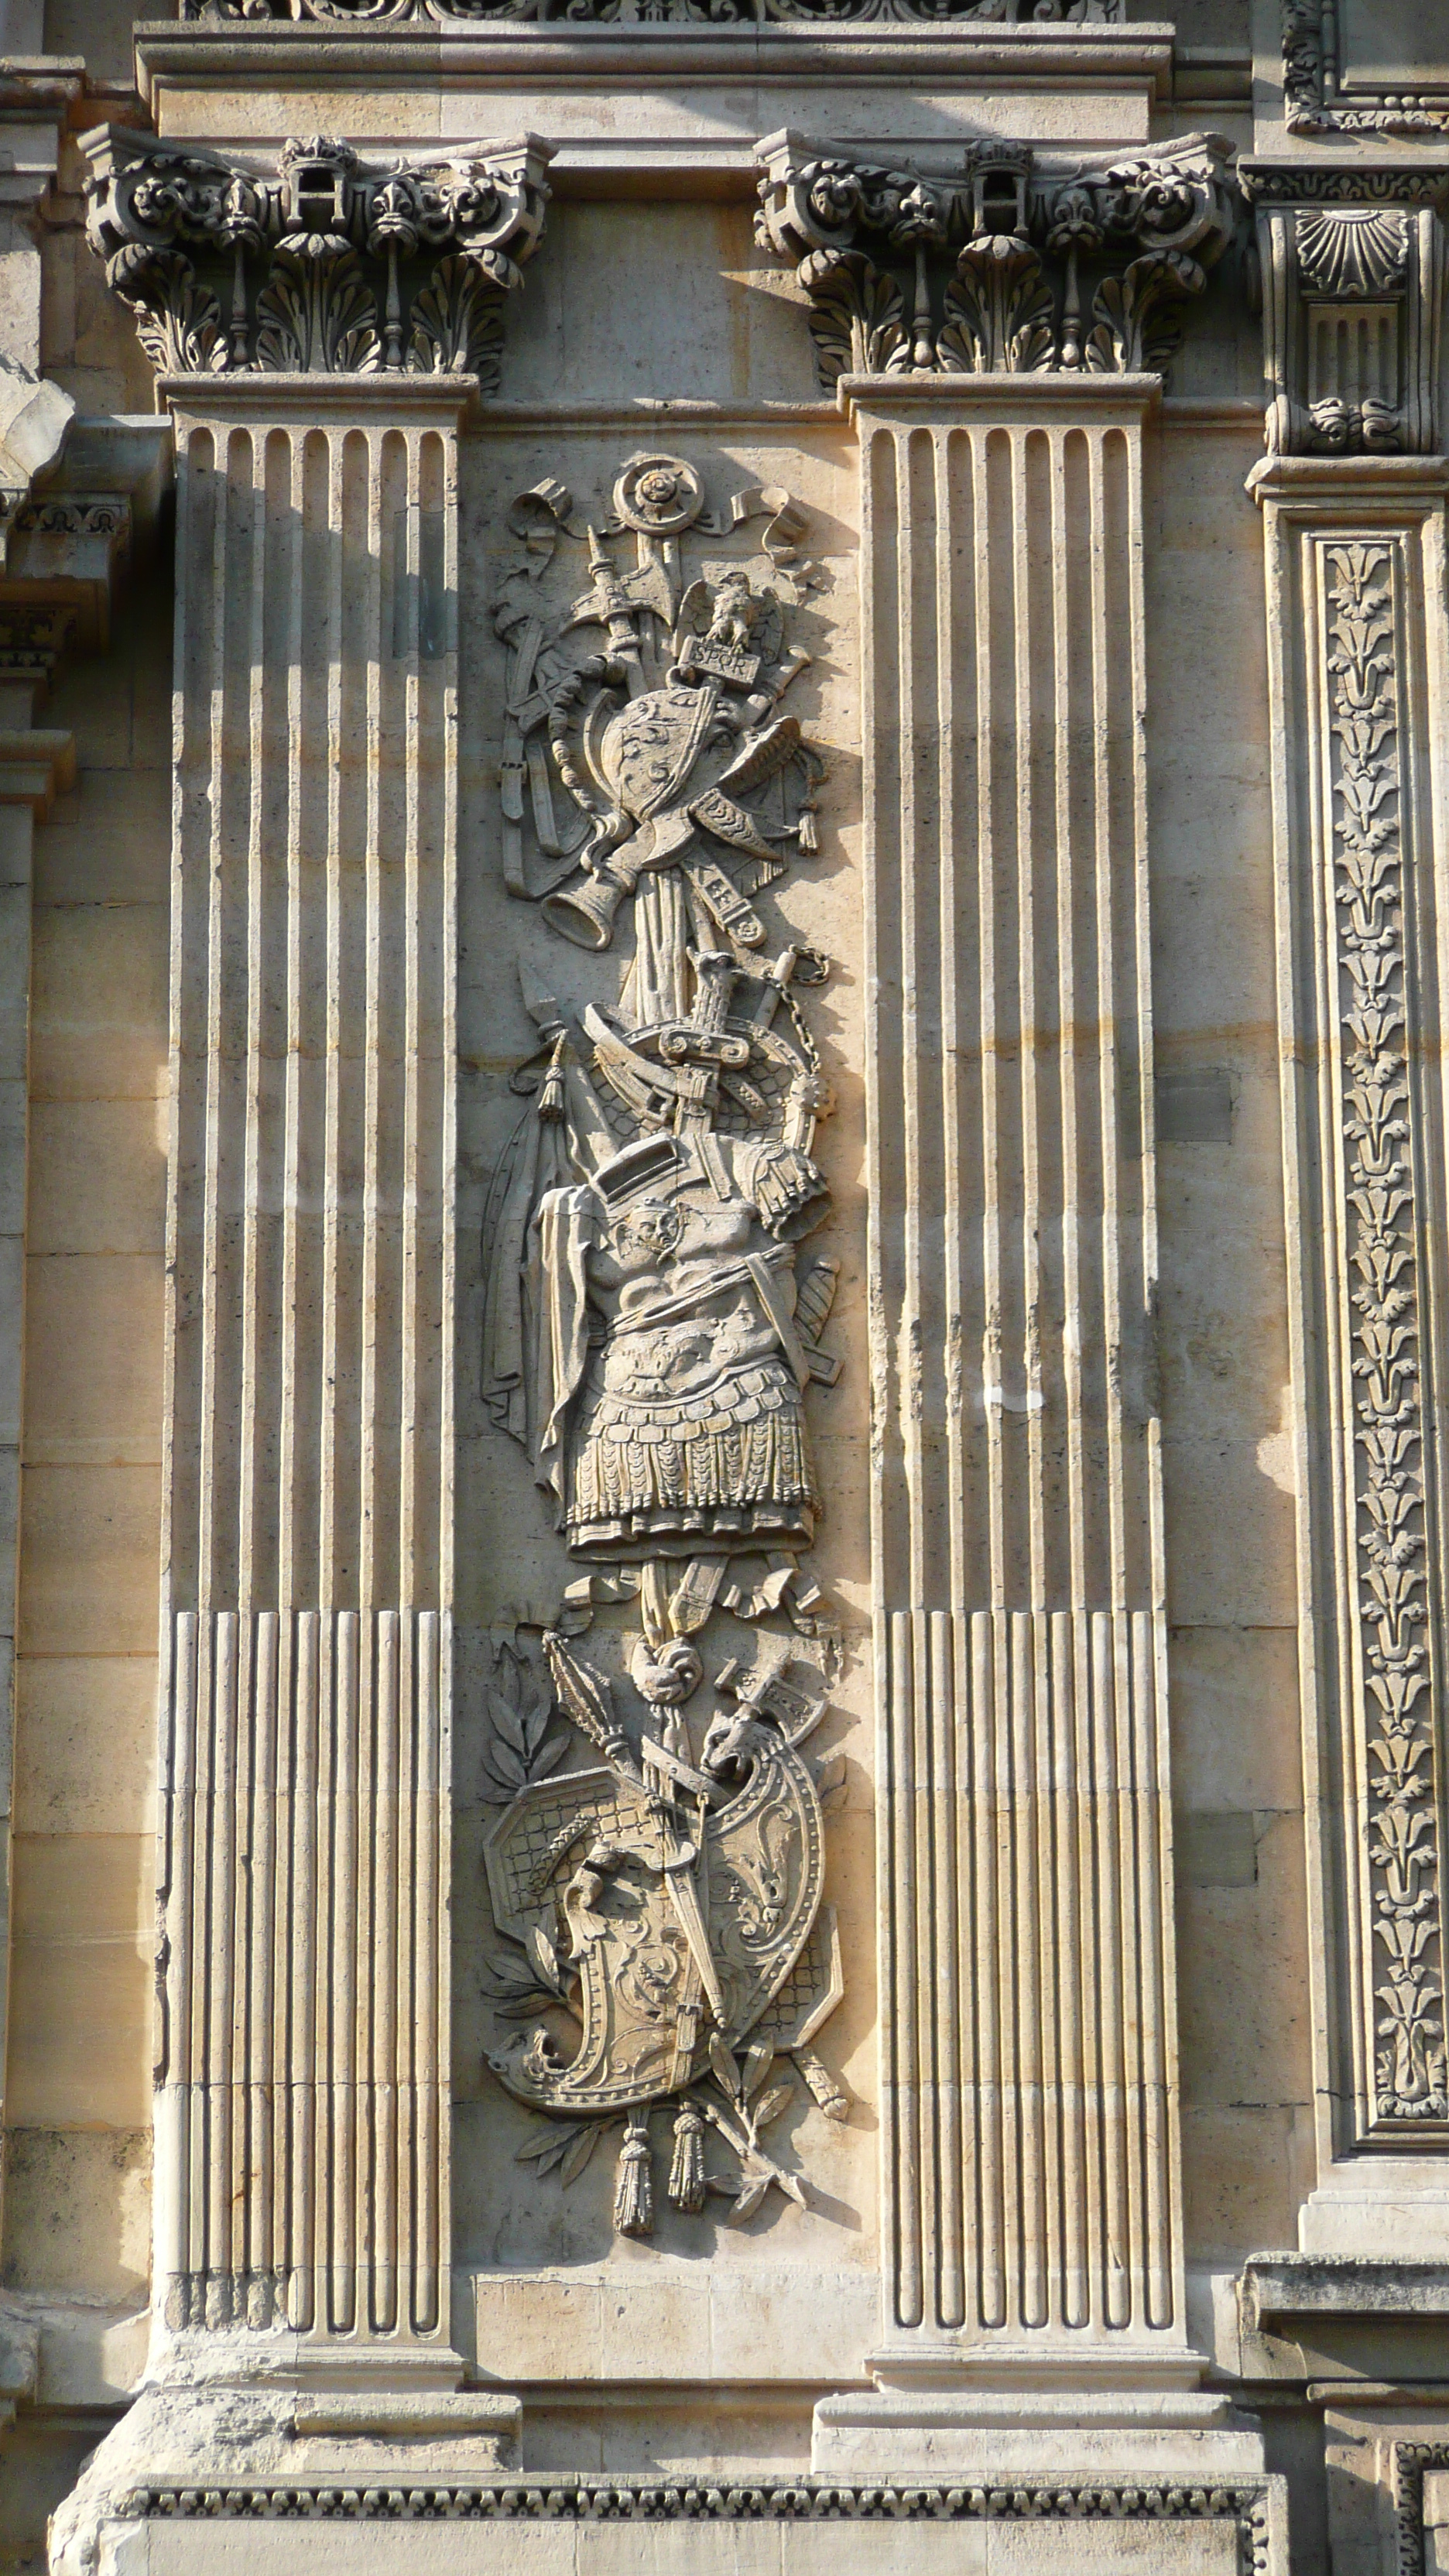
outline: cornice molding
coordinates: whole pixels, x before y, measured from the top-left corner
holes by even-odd
[[[1243,2576],[1265,2576],[1270,2565],[1272,2498],[1268,2481],[1227,2485],[1061,2481],[1020,2476],[1006,2486],[919,2479],[861,2481],[820,2478],[597,2477],[563,2473],[482,2483],[372,2484],[269,2482],[193,2487],[157,2482],[137,2487],[117,2499],[116,2512],[126,2519],[462,2520],[559,2523],[578,2522],[987,2522],[1228,2523],[1237,2528]]]
[[[1035,374],[925,375],[844,375],[836,385],[839,406],[853,421],[863,412],[878,420],[956,422],[1092,424],[1099,427],[1141,424],[1161,406],[1162,380],[1156,372],[1106,376],[1059,369]]]
[[[974,87],[1059,88],[1066,84],[1089,95],[1145,83],[1158,105],[1171,99],[1174,30],[1168,24],[1014,24],[957,20],[927,24],[876,20],[828,27],[807,23],[753,23],[717,30],[706,25],[581,23],[563,18],[532,26],[508,19],[448,27],[380,22],[350,28],[254,21],[222,31],[214,24],[143,23],[134,31],[140,87],[149,103],[167,86],[228,91],[297,76],[314,96],[327,85],[363,79],[397,88],[476,88],[478,84],[588,79],[609,87],[638,76],[688,84],[772,78],[859,82],[966,80]]]
[[[369,373],[306,374],[253,372],[217,375],[167,374],[156,379],[156,396],[173,415],[256,426],[302,422],[347,427],[441,424],[460,427],[477,409],[479,388],[476,376],[461,372],[409,375]]]
[[[1259,459],[1247,477],[1246,490],[1259,505],[1269,501],[1319,517],[1326,503],[1365,520],[1378,513],[1400,520],[1406,507],[1438,508],[1449,493],[1449,459],[1436,455],[1298,455],[1274,453]]]
[[[1449,161],[1430,162],[1294,159],[1281,161],[1268,156],[1250,156],[1237,162],[1236,173],[1244,192],[1254,205],[1441,206],[1449,194]]]

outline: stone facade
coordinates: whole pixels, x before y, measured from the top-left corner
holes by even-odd
[[[1441,1063],[1449,850],[1446,340],[1449,48],[1430,11],[1358,0],[1184,0],[1172,26],[1111,0],[185,0],[154,20],[121,0],[0,0],[0,2034],[0,2567],[89,2576],[346,2573],[952,2576],[1410,2576],[1449,2566],[1449,1586],[1449,1122]]]

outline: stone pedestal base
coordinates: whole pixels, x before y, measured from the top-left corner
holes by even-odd
[[[310,2374],[285,2336],[275,2349],[231,2380],[163,2364],[98,2451],[50,2526],[50,2565],[56,2576],[126,2576],[150,2566],[211,2568],[232,2563],[226,2548],[247,2539],[254,2516],[282,2517],[296,2545],[305,2531],[315,2545],[318,2520],[350,2516],[390,2495],[399,2502],[479,2484],[519,2467],[521,2407],[512,2397],[456,2391],[461,2366],[452,2354],[393,2364],[393,2386],[375,2387],[365,2355],[334,2364],[326,2381]],[[248,2564],[291,2566],[293,2560],[249,2545]],[[452,2365],[438,2385],[440,2362]]]

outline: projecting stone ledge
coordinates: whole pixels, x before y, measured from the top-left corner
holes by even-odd
[[[1245,2345],[1263,2337],[1281,2370],[1284,2346],[1292,2347],[1296,2366],[1309,2378],[1412,2382],[1445,2380],[1445,2333],[1449,2323],[1449,2262],[1314,2254],[1282,2254],[1251,2257],[1238,2278],[1239,2307]]]

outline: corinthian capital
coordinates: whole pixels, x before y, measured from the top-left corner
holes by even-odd
[[[1019,373],[1061,368],[1111,373],[1161,369],[1179,343],[1184,300],[1199,293],[1234,231],[1237,203],[1220,137],[1192,136],[1127,158],[1059,162],[1008,140],[972,144],[951,173],[880,167],[821,153],[784,132],[760,144],[760,245],[794,266],[807,294],[820,376],[828,389],[843,372]]]
[[[499,381],[503,303],[538,244],[548,193],[544,174],[550,147],[529,135],[500,147],[366,169],[349,144],[325,137],[287,139],[273,167],[155,141],[112,127],[89,143],[87,239],[106,265],[107,283],[134,311],[146,353],[163,374],[474,372],[487,392]]]

